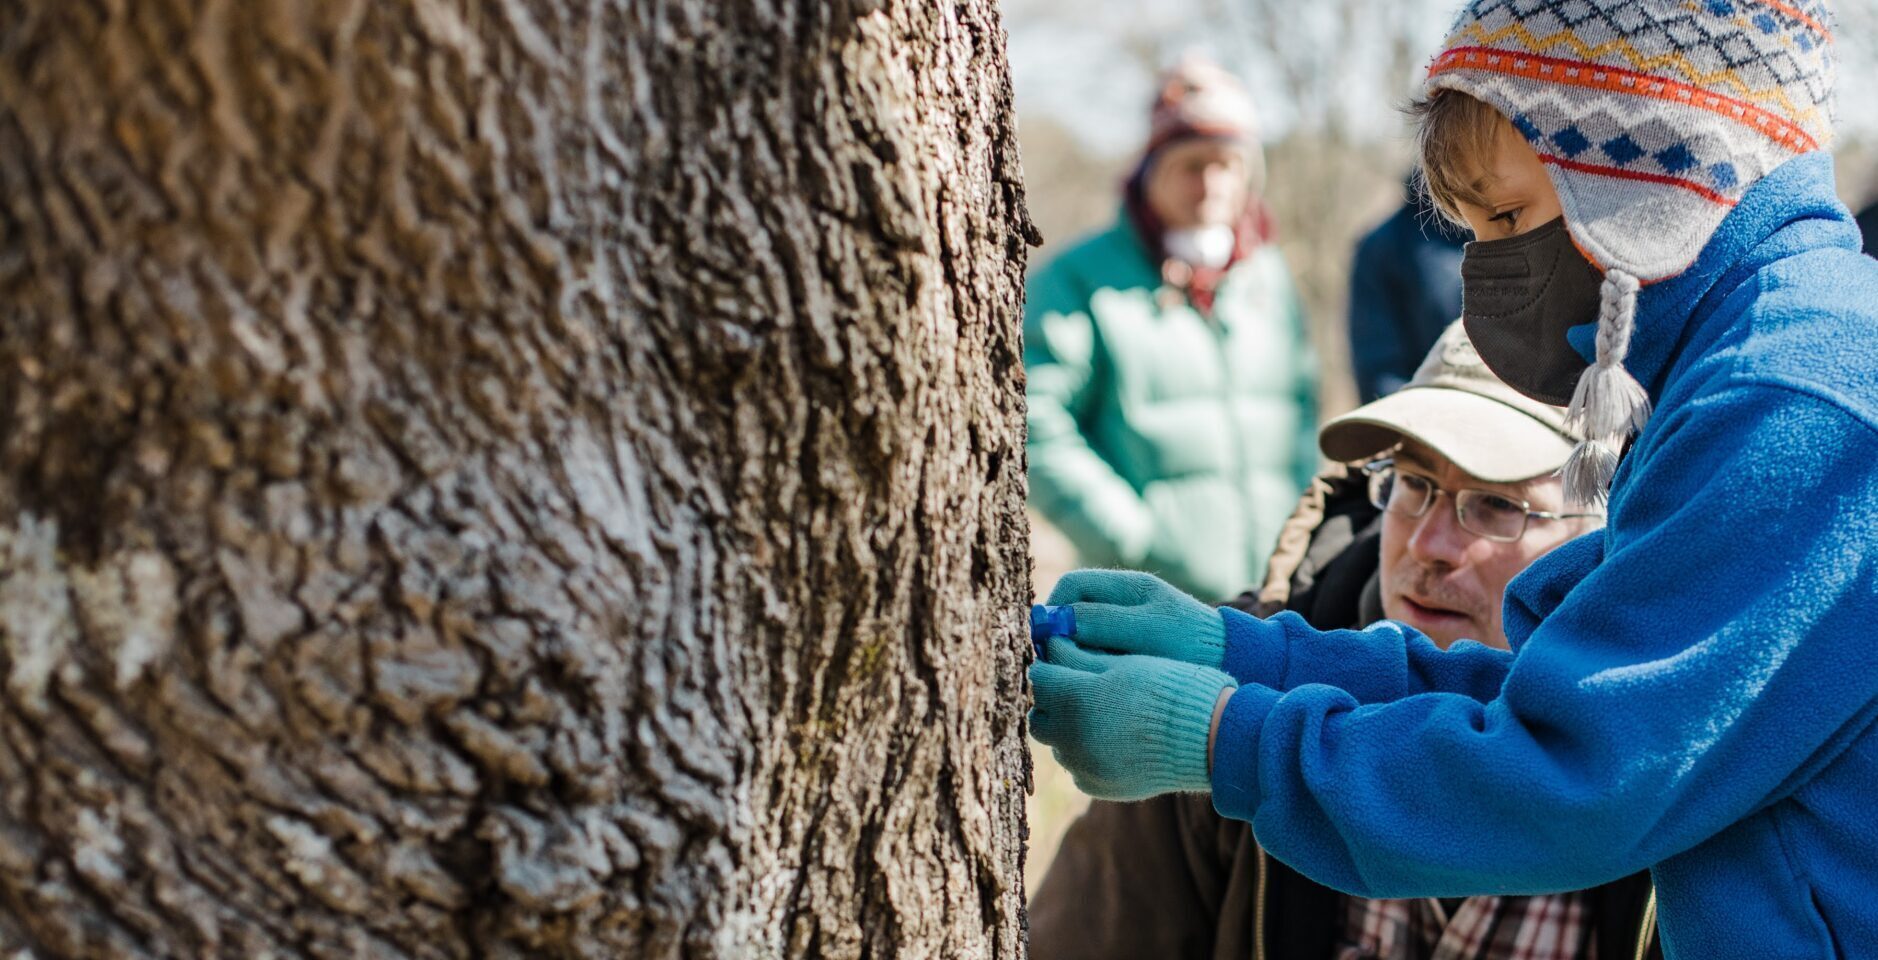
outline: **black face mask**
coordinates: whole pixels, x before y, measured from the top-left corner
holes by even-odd
[[[1470,242],[1465,248],[1462,263],[1464,328],[1482,360],[1494,374],[1520,393],[1547,404],[1567,406],[1588,363],[1568,342],[1566,330],[1599,319],[1603,274],[1576,249],[1562,217],[1524,234],[1502,240]]]

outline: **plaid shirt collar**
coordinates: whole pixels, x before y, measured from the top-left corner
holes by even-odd
[[[1463,901],[1452,915],[1436,899],[1374,900],[1346,897],[1347,912],[1337,960],[1596,960],[1596,948],[1583,895],[1576,893],[1527,897],[1476,896]]]

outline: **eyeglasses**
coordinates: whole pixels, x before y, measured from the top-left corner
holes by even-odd
[[[1379,509],[1402,516],[1416,518],[1424,516],[1439,496],[1452,495],[1460,528],[1490,541],[1509,543],[1521,539],[1531,520],[1549,521],[1601,517],[1602,513],[1555,513],[1533,510],[1527,501],[1480,489],[1444,490],[1427,477],[1418,474],[1398,472],[1392,459],[1380,459],[1362,467],[1369,478],[1370,501]]]

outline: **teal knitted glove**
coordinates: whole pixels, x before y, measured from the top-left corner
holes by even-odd
[[[1048,640],[1049,661],[1034,662],[1028,670],[1036,698],[1029,723],[1034,737],[1052,748],[1058,762],[1072,773],[1077,787],[1090,796],[1112,800],[1136,800],[1176,791],[1203,792],[1210,790],[1207,750],[1210,724],[1221,691],[1236,685],[1230,676],[1211,668],[1154,657],[1107,654],[1083,649],[1059,636]]]
[[[1220,612],[1148,573],[1090,569],[1073,571],[1062,577],[1049,596],[1049,605],[1074,607],[1075,642],[1083,647],[1166,658],[1217,669],[1221,667],[1226,648],[1225,625]]]

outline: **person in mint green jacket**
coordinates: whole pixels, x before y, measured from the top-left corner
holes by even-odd
[[[1237,81],[1216,66],[1191,59],[1168,73],[1154,108],[1150,141],[1126,187],[1122,212],[1113,226],[1081,241],[1033,274],[1027,286],[1026,349],[1030,481],[1032,504],[1076,546],[1083,564],[1150,570],[1196,595],[1223,600],[1255,582],[1297,497],[1315,473],[1316,365],[1298,296],[1287,265],[1270,238],[1269,218],[1254,189],[1262,166],[1249,98]]]

